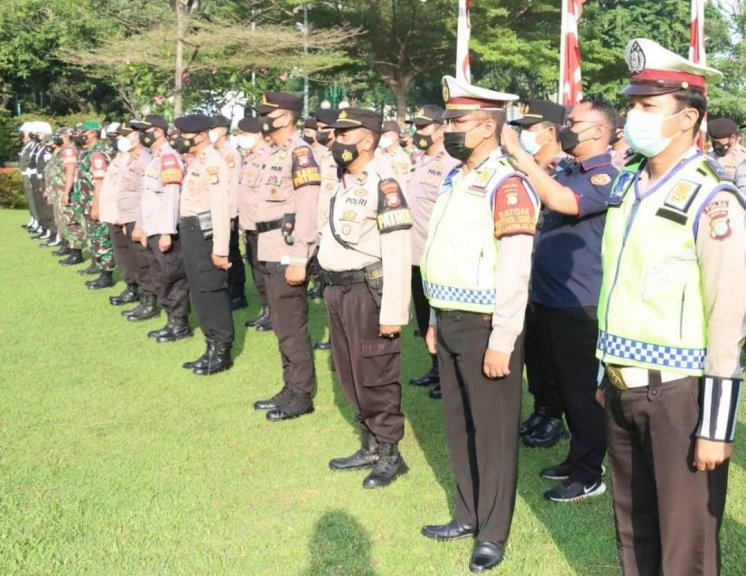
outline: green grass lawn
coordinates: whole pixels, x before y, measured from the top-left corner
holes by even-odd
[[[32,243],[18,226],[28,217],[23,212],[0,212],[0,532],[0,576],[215,575],[467,575],[472,542],[436,543],[418,535],[422,525],[451,519],[453,484],[439,403],[428,399],[424,390],[405,385],[403,402],[408,425],[401,449],[412,471],[385,490],[369,492],[360,488],[364,473],[331,473],[327,461],[358,449],[350,412],[331,374],[328,353],[317,353],[318,389],[315,415],[273,425],[251,408],[254,400],[271,395],[281,387],[280,361],[274,336],[245,330],[242,322],[259,308],[252,292],[250,308],[236,314],[235,368],[210,378],[197,377],[180,367],[204,351],[200,332],[191,340],[161,346],[146,338],[146,332],[163,324],[164,318],[129,324],[107,300],[124,286],[92,293],[83,287],[84,279]],[[508,554],[498,573],[512,576],[619,575],[610,494],[579,505],[557,505],[544,500],[541,493],[552,485],[537,476],[540,469],[563,459],[567,442],[547,451],[521,449],[519,493]],[[730,495],[723,532],[724,575],[746,575],[746,451],[743,428],[731,471]],[[427,370],[429,359],[409,328],[405,330],[402,382]],[[313,302],[312,329],[315,340],[325,336],[324,303]]]

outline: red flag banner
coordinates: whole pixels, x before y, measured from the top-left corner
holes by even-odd
[[[469,49],[470,29],[470,11],[472,0],[459,0],[458,7],[457,47],[457,61],[455,77],[459,80],[471,83],[471,79]]]
[[[562,0],[562,9],[561,39],[560,50],[560,77],[559,81],[560,103],[564,105],[575,105],[582,99],[582,86],[580,65],[581,61],[577,28],[577,22],[582,14],[584,0]]]
[[[690,36],[689,57],[690,61],[697,64],[706,65],[706,60],[704,30],[704,16],[705,0],[691,0]],[[696,140],[696,142],[700,149],[704,150],[705,144],[706,122],[706,116],[701,125],[700,132]]]

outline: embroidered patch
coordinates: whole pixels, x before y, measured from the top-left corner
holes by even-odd
[[[211,166],[207,168],[208,175],[210,176],[210,182],[212,185],[216,185],[220,182],[219,175],[219,167],[215,166]]]
[[[402,202],[400,185],[394,179],[388,179],[390,180],[382,181],[379,187],[379,191],[384,195],[386,204],[390,208],[397,208]]]
[[[343,212],[342,216],[342,220],[347,221],[354,221],[357,215],[356,211],[351,210],[347,210]]]
[[[710,235],[712,239],[721,241],[726,239],[731,236],[732,232],[730,225],[730,221],[728,217],[729,204],[729,200],[719,200],[712,202],[706,206],[704,212],[710,219]]]
[[[271,174],[267,180],[267,184],[272,185],[279,185],[279,179],[277,175],[273,174]]]
[[[536,230],[536,209],[522,180],[516,177],[512,177],[505,181],[498,190],[495,199],[494,219],[495,235],[497,239],[507,236],[521,234],[534,235]]]
[[[226,158],[226,162],[229,168],[231,168],[231,169],[235,167],[235,158],[233,154],[229,154]]]
[[[367,171],[363,171],[363,172],[359,174],[355,181],[356,184],[361,184],[365,182],[368,176],[368,175]]]
[[[611,177],[607,174],[595,174],[591,179],[591,183],[596,186],[605,186],[611,182]]]
[[[411,213],[408,207],[399,183],[396,179],[390,178],[380,181],[378,188],[378,214],[377,218],[378,228],[380,232],[386,232],[411,228],[412,224],[412,220]]]
[[[696,194],[702,185],[686,180],[680,180],[672,189],[664,201],[664,205],[681,212],[687,212]]]
[[[182,184],[183,174],[181,168],[175,155],[171,154],[167,154],[161,157],[161,182],[163,185],[176,184]]]
[[[619,175],[612,189],[608,203],[609,206],[619,206],[621,205],[625,195],[630,188],[636,177],[636,173],[629,171],[622,171]]]

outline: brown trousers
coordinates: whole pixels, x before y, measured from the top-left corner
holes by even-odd
[[[523,356],[523,336],[519,336],[510,359],[508,376],[497,380],[488,379],[483,372],[483,361],[492,327],[491,316],[459,311],[439,311],[437,315],[438,323],[438,359],[447,437],[457,486],[456,495],[456,520],[463,524],[477,527],[479,541],[506,543],[510,531],[516,496]]]
[[[361,423],[369,429],[379,442],[398,443],[404,435],[404,416],[401,410],[401,386],[399,382],[401,367],[401,338],[388,339],[379,336],[379,309],[364,282],[344,286],[328,286],[324,293],[328,314],[332,355],[338,381],[348,401],[355,410]]]
[[[700,410],[697,378],[688,377],[662,384],[651,381],[650,386],[620,392],[611,385],[607,386],[606,401],[608,453],[611,465],[618,551],[625,576],[717,576],[720,572],[720,545],[719,534],[725,505],[729,461],[709,472],[698,472],[693,466],[696,429]]]

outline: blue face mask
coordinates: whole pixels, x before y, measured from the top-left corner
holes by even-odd
[[[537,154],[544,145],[537,143],[537,136],[549,128],[545,128],[537,132],[532,132],[525,129],[521,131],[519,138],[522,148],[528,153],[533,156]]]

